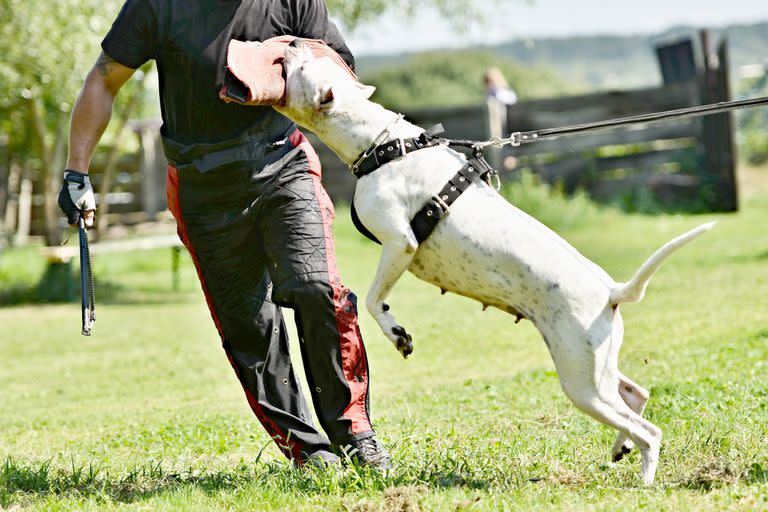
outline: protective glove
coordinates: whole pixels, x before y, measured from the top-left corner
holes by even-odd
[[[84,173],[72,170],[65,170],[63,182],[58,198],[58,204],[60,208],[65,214],[70,225],[77,224],[82,214],[88,227],[93,226],[93,215],[86,215],[86,212],[96,210],[95,196],[88,175]]]

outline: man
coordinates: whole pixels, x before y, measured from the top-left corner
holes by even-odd
[[[320,165],[314,150],[294,124],[269,107],[246,107],[222,102],[217,95],[225,79],[226,48],[231,39],[254,41],[284,34],[325,40],[352,67],[354,60],[321,0],[127,0],[102,44],[103,51],[87,78],[72,115],[68,162],[59,202],[72,225],[83,210],[90,225],[95,204],[87,173],[91,155],[109,121],[115,95],[138,67],[154,58],[159,73],[164,147],[168,162],[168,205],[177,221],[178,233],[194,260],[206,299],[227,355],[245,391],[252,410],[286,456],[296,462],[337,463],[336,448],[351,454],[362,464],[387,468],[389,456],[376,440],[369,416],[367,359],[357,322],[356,297],[340,282],[331,235],[333,207],[320,182]],[[307,380],[317,415],[327,436],[316,430],[290,360],[288,338],[280,307],[294,308]]]

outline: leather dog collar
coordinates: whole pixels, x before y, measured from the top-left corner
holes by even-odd
[[[402,157],[411,152],[440,144],[443,140],[435,137],[444,131],[442,125],[438,124],[425,131],[417,137],[402,139],[393,139],[368,149],[358,158],[353,166],[350,166],[353,173],[358,179],[373,172],[385,164]]]

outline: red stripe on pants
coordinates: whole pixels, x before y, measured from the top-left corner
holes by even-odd
[[[183,217],[179,197],[179,187],[178,170],[173,166],[169,166],[167,176],[167,200],[168,206],[177,223],[177,233],[187,249],[193,260],[209,310],[223,344],[225,337],[221,323],[214,306],[211,295],[205,282],[196,252],[190,241],[189,235]],[[251,391],[245,387],[238,368],[232,356],[225,348],[226,354],[244,390],[248,402],[252,410],[265,429],[279,447],[286,457],[302,464],[301,447],[297,441],[290,439],[281,430],[264,412],[263,408]]]
[[[352,421],[352,434],[372,431],[366,408],[366,400],[368,388],[368,371],[365,352],[354,306],[349,297],[349,290],[343,286],[336,262],[331,226],[334,215],[332,202],[323,188],[320,179],[321,171],[319,158],[309,142],[300,131],[296,130],[290,137],[291,143],[305,151],[309,164],[309,171],[313,176],[316,197],[320,203],[320,209],[323,219],[326,252],[325,255],[329,278],[333,291],[336,326],[340,337],[342,367],[345,379],[350,390],[351,398],[344,411],[344,416]]]

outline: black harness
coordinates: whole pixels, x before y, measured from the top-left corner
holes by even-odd
[[[434,137],[444,131],[442,124],[437,124],[424,132],[418,137],[406,139],[395,139],[373,147],[362,153],[351,167],[352,172],[358,179],[373,172],[385,164],[402,157],[411,152],[422,149],[435,146],[441,143],[443,139]]]
[[[368,175],[387,163],[400,158],[411,152],[443,144],[471,148],[472,156],[468,161],[446,184],[439,192],[430,198],[427,202],[416,214],[410,225],[419,244],[427,239],[437,226],[449,213],[451,205],[478,179],[483,179],[490,183],[491,176],[496,176],[497,172],[484,159],[481,150],[475,147],[473,142],[438,138],[434,136],[443,132],[443,125],[435,125],[417,137],[408,139],[395,139],[376,146],[363,153],[351,167],[353,174],[358,178]],[[353,223],[359,232],[376,243],[382,244],[362,223],[352,203],[351,215]]]

